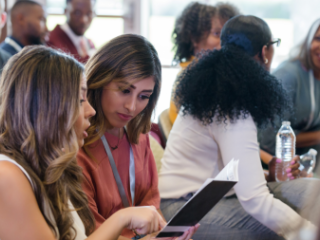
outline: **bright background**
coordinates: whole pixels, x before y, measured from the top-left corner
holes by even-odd
[[[86,32],[86,36],[93,40],[97,48],[116,36],[125,33],[133,32],[147,37],[157,50],[163,66],[162,75],[162,88],[160,98],[154,116],[154,122],[157,122],[159,114],[169,106],[172,85],[180,68],[171,66],[173,56],[171,36],[176,18],[190,1],[188,0],[97,0],[96,5],[96,12],[97,16],[93,21],[90,29]],[[276,50],[272,65],[273,69],[277,67],[281,62],[287,59],[292,55],[295,46],[299,44],[305,36],[313,21],[320,17],[320,0],[232,0],[228,2],[238,7],[242,14],[248,14],[257,16],[264,19],[269,25],[275,38],[281,38],[281,46]],[[62,15],[65,7],[65,0],[47,0],[48,14],[47,24],[50,31],[57,24],[65,23],[65,17]],[[200,1],[207,4],[215,4],[219,1],[212,0]]]

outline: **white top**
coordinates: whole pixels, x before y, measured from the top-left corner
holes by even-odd
[[[85,228],[81,219],[76,211],[75,211],[73,206],[70,200],[69,201],[69,208],[74,210],[71,212],[74,222],[73,226],[77,233],[75,240],[83,240],[87,238],[86,234],[85,233]],[[10,162],[14,164],[21,169],[21,170],[25,175],[28,179],[34,191],[35,187],[34,184],[29,175],[24,168],[15,161],[5,155],[1,154],[0,155],[0,161],[6,161]],[[55,220],[54,218],[51,210],[46,202],[44,202],[44,212],[47,218],[55,225]],[[59,235],[58,234],[57,239],[59,239]],[[56,232],[60,233],[57,231],[56,231]]]
[[[312,224],[303,219],[293,210],[288,206],[279,200],[274,198],[267,188],[265,179],[261,165],[259,155],[259,146],[257,140],[257,131],[256,126],[251,116],[244,120],[240,119],[232,123],[228,120],[224,123],[219,124],[215,123],[205,126],[200,121],[195,119],[191,116],[183,116],[179,114],[170,133],[164,155],[162,159],[162,165],[159,176],[159,188],[161,198],[178,198],[196,190],[200,188],[207,178],[214,178],[231,159],[239,159],[239,181],[234,188],[236,194],[243,208],[253,217],[280,235],[288,237],[287,234],[298,227],[301,219],[312,228],[315,228]]]
[[[83,57],[90,56],[92,56],[96,51],[95,49],[90,47],[89,40],[84,36],[79,36],[75,34],[67,23],[64,24],[60,26],[62,30],[66,33],[75,46],[77,50],[79,55]]]

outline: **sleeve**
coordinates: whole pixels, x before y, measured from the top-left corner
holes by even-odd
[[[256,127],[251,117],[244,119],[239,119],[234,123],[230,124],[225,128],[215,135],[216,140],[219,146],[224,164],[225,166],[232,158],[239,159],[239,181],[234,188],[239,201],[246,212],[263,224],[280,235],[285,236],[297,228],[303,219],[293,210],[288,206],[279,200],[274,198],[267,188],[259,157],[259,149],[257,139]]]
[[[288,64],[279,67],[273,74],[280,82],[288,95],[289,100],[292,105],[292,108],[295,109],[295,105],[297,92],[297,84],[298,78],[295,67],[293,68],[292,64]],[[281,120],[278,116],[275,118],[274,127],[270,124],[265,128],[258,130],[258,140],[260,144],[260,148],[273,155],[275,155],[275,143],[276,135],[281,126]],[[294,128],[294,124],[295,118],[293,113],[289,111],[284,111],[282,118],[284,120],[289,120],[294,129],[296,135],[300,132]]]
[[[144,206],[148,206],[152,205],[156,207],[156,209],[160,209],[160,195],[158,187],[158,175],[155,160],[150,147],[150,142],[148,134],[146,134],[146,143],[145,156],[146,160],[148,163],[148,181],[150,181],[150,184],[147,184],[150,186],[148,190],[144,196],[140,204],[138,205]]]
[[[93,178],[92,171],[95,171],[94,170],[90,168],[90,163],[88,162],[92,160],[84,153],[82,149],[81,149],[77,155],[77,159],[78,165],[82,167],[84,178],[82,184],[82,188],[86,195],[88,200],[88,204],[90,209],[93,214],[96,221],[96,230],[105,220],[105,218],[99,213],[98,208],[96,202],[96,193],[93,182]]]

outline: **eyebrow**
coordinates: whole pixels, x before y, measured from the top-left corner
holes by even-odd
[[[148,92],[153,93],[153,90],[149,89],[151,90],[144,90],[141,92]],[[120,81],[119,83],[125,84],[128,85],[129,83],[125,81]],[[133,85],[130,85],[130,88],[135,89],[137,88]]]

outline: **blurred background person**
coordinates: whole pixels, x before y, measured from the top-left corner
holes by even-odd
[[[1,35],[1,31],[6,22],[7,16],[6,12],[5,11],[5,2],[4,0],[0,0],[0,37]],[[10,57],[10,54],[9,54],[5,51],[2,49],[0,49],[0,74],[2,71],[3,67]]]
[[[183,206],[200,187],[207,178],[214,178],[233,159],[239,159],[239,181],[231,192],[216,205],[200,222],[199,230],[192,239],[260,239],[284,239],[291,232],[298,227],[301,217],[294,210],[300,209],[304,200],[308,197],[305,193],[307,183],[309,179],[299,179],[280,183],[276,182],[267,183],[262,170],[259,154],[259,145],[257,139],[257,127],[273,121],[276,116],[289,107],[285,91],[277,79],[269,73],[274,53],[274,45],[279,41],[273,39],[268,25],[259,17],[239,15],[226,22],[221,33],[221,49],[208,52],[203,54],[187,68],[178,80],[175,99],[183,109],[179,114],[169,136],[164,155],[161,161],[162,165],[159,176],[159,187],[161,199],[161,210],[167,220],[171,218],[179,208]],[[287,176],[293,179],[299,176],[297,156],[287,170]],[[316,228],[304,218],[303,222],[310,228]]]
[[[293,112],[286,112],[283,119],[290,121],[292,128],[295,132],[296,136],[296,153],[300,155],[306,153],[311,148],[315,148],[319,153],[320,149],[320,27],[320,19],[317,19],[312,25],[299,50],[298,55],[282,63],[273,73],[277,80],[278,78],[289,95],[289,98],[293,105]],[[259,130],[259,136],[260,148],[270,154],[269,157],[265,158],[261,157],[262,161],[267,164],[275,153],[275,141],[277,132],[281,126],[280,120],[276,122],[274,127],[271,126],[263,130]]]
[[[85,33],[90,26],[95,13],[94,12],[94,7],[95,1],[91,0],[67,0],[66,5],[65,13],[67,20],[65,24],[56,26],[53,31],[50,32],[49,39],[47,43],[49,46],[60,49],[66,52],[71,54],[78,60],[83,63],[87,62],[89,58],[95,51],[95,47],[92,41],[84,36]]]
[[[195,57],[196,54],[203,50],[207,50],[220,49],[220,33],[223,26],[227,20],[239,14],[239,10],[233,5],[226,3],[219,3],[214,6],[212,5],[202,4],[198,2],[192,2],[184,9],[181,15],[177,18],[172,36],[174,44],[173,51],[174,49],[174,62],[179,64],[182,69],[178,75],[190,64]],[[173,124],[177,116],[179,110],[176,106],[172,99],[170,103],[169,116],[171,123]],[[175,89],[173,86],[173,93]]]
[[[48,31],[46,25],[46,14],[44,9],[42,5],[34,1],[25,0],[21,0],[16,2],[13,6],[10,13],[12,28],[12,34],[6,38],[4,42],[0,46],[0,48],[10,54],[11,56],[19,52],[24,46],[31,45],[35,45],[44,44],[47,36]]]

